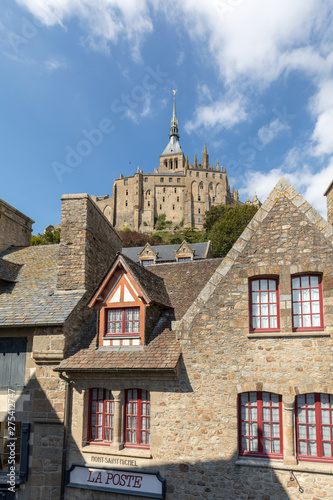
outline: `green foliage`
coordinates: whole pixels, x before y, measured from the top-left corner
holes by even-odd
[[[60,234],[61,230],[60,229],[56,229],[53,231],[48,231],[42,234],[38,233],[37,235],[32,235],[30,244],[33,246],[38,245],[39,245],[60,244]]]
[[[172,223],[171,221],[166,220],[166,214],[164,213],[162,214],[160,214],[155,220],[154,228],[158,231],[162,231],[163,230],[171,227]]]
[[[132,247],[143,246],[147,243],[152,245],[156,245],[161,244],[159,240],[147,234],[133,231],[128,228],[126,228],[122,231],[118,231],[123,241],[123,247],[125,248]]]
[[[212,242],[213,250],[213,256],[218,257],[225,256],[239,237],[258,209],[257,207],[250,205],[244,205],[232,207],[220,205],[212,208],[206,215],[205,227],[209,238]]]

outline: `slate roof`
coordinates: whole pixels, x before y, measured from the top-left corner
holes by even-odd
[[[126,259],[126,263],[136,270],[144,271],[145,277],[150,277],[151,283],[158,277],[164,285],[170,299],[174,311],[166,311],[151,334],[147,345],[140,347],[121,348],[97,347],[96,321],[95,317],[82,333],[81,342],[76,345],[68,358],[61,362],[57,370],[72,371],[106,371],[139,370],[163,370],[175,373],[180,355],[180,344],[176,337],[175,332],[170,329],[172,319],[180,320],[189,307],[199,294],[220,263],[222,259],[208,259],[195,262],[177,263],[149,266],[148,269],[133,263]]]
[[[134,262],[129,258],[126,255],[120,254],[124,261],[131,271],[138,284],[149,299],[151,301],[155,303],[169,307],[172,307],[169,296],[165,287],[164,280],[157,275],[151,273],[144,267]]]
[[[21,270],[21,265],[1,259],[0,260],[0,280],[6,281],[9,282],[15,282],[17,278],[20,268]]]
[[[182,153],[182,150],[180,145],[176,137],[174,136],[172,136],[168,144],[164,150],[161,156],[166,155],[175,154],[177,153],[178,154]]]
[[[161,262],[176,262],[175,250],[176,252],[181,244],[174,244],[172,245],[157,245],[152,247],[158,254],[156,261],[157,264]],[[205,259],[206,249],[207,251],[208,242],[201,243],[190,243],[189,246],[195,251],[193,258],[195,260]],[[138,254],[141,252],[144,246],[139,247],[131,247],[122,249],[122,254],[128,257],[135,262],[139,262]]]
[[[5,282],[0,280],[0,326],[62,325],[84,294],[85,290],[67,291],[56,291],[58,253],[59,245],[45,245],[20,248],[10,248],[0,254],[1,270],[15,282]]]
[[[56,371],[77,371],[81,370],[90,371],[116,371],[118,372],[132,370],[160,370],[175,372],[178,362],[180,354],[180,345],[176,338],[175,332],[165,327],[165,323],[169,323],[167,313],[163,319],[162,324],[158,325],[152,334],[150,340],[147,345],[142,347],[118,348],[97,348],[95,331],[96,321],[91,322],[90,331],[86,331],[80,344],[75,347],[76,352],[70,357],[61,362]]]
[[[213,259],[206,259],[198,261],[193,261],[181,263],[170,263],[148,266],[149,271],[164,279],[165,286],[175,313],[175,319],[180,320],[192,304],[223,260],[222,258],[217,258]]]

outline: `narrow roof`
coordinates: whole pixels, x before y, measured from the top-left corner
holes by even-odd
[[[85,290],[65,291],[56,290],[57,276],[57,269],[59,245],[45,245],[20,248],[10,248],[0,254],[0,261],[3,269],[7,268],[8,264],[11,269],[11,277],[14,278],[13,271],[16,265],[15,282],[0,282],[0,326],[62,325],[84,294]]]
[[[152,247],[158,254],[156,261],[156,263],[163,262],[175,262],[176,258],[175,253],[181,245],[178,244],[171,245],[157,245]],[[194,250],[194,254],[193,259],[196,260],[205,259],[207,249],[210,242],[202,242],[200,243],[190,243],[189,246]],[[143,250],[144,246],[138,247],[130,247],[122,249],[122,254],[129,258],[135,262],[139,262],[138,254]]]

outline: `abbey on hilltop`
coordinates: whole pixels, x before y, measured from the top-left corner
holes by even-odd
[[[198,163],[196,153],[193,165],[189,163],[188,155],[185,157],[179,142],[178,123],[176,113],[175,92],[174,90],[173,111],[168,144],[160,156],[160,163],[153,173],[144,173],[139,168],[134,175],[126,177],[121,176],[114,181],[112,197],[107,196],[93,197],[94,200],[115,228],[119,230],[128,227],[133,230],[145,232],[153,230],[156,218],[161,214],[166,214],[166,219],[172,222],[173,227],[178,226],[202,228],[205,214],[212,206],[220,204],[233,205],[242,204],[239,200],[238,192],[233,189],[231,193],[225,166],[221,168],[217,159],[216,165],[210,165],[207,148],[205,144],[202,162]]]

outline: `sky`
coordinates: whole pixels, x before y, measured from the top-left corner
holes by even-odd
[[[256,195],[263,202],[282,174],[326,218],[326,201],[323,194],[333,178],[333,2],[328,0],[212,0],[120,0],[0,0],[0,197],[34,220],[34,234],[42,232],[47,225],[60,223],[61,195],[67,193],[112,194],[113,179],[134,174],[138,167],[145,172],[152,172],[159,164],[159,156],[167,145],[172,111],[173,89],[177,89],[176,99],[181,148],[192,164],[196,152],[200,162],[206,142],[211,163],[226,166],[230,185],[238,188],[241,202]]]

